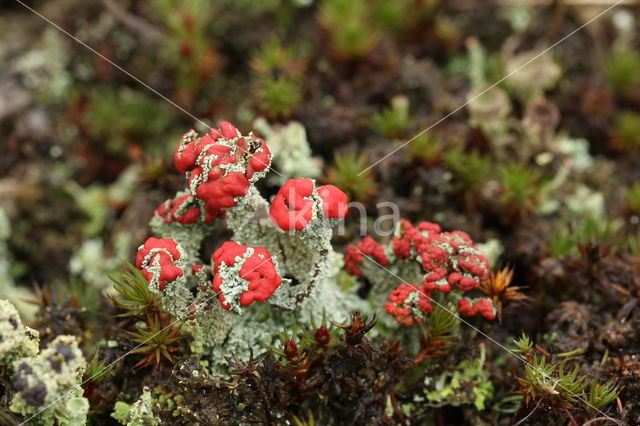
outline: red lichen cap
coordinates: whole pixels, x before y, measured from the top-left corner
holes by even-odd
[[[393,250],[396,256],[400,259],[404,259],[409,258],[412,254],[412,249],[417,251],[424,242],[425,238],[408,220],[401,219],[397,227],[397,236],[394,236],[392,241],[393,245]]]
[[[419,223],[417,227],[419,231],[430,233],[440,233],[441,229],[440,225],[433,223],[424,221]]]
[[[325,185],[318,188],[317,192],[319,197],[323,200],[322,206],[325,217],[333,219],[341,219],[345,217],[348,207],[348,199],[345,193],[338,188],[332,185]]]
[[[314,190],[314,182],[310,179],[304,178],[288,180],[278,192],[271,205],[270,210],[270,216],[275,223],[282,229],[286,231],[293,230],[302,231],[312,219],[314,201],[311,197]]]
[[[136,258],[136,265],[149,282],[156,280],[159,290],[164,290],[166,283],[171,282],[184,275],[183,269],[175,264],[181,258],[181,254],[178,243],[171,239],[160,239],[151,237],[147,240],[144,245],[139,248]]]
[[[371,237],[367,236],[356,245],[350,244],[347,248],[345,258],[345,268],[351,275],[358,276],[362,276],[362,271],[359,266],[364,262],[364,255],[371,256],[382,266],[389,266],[389,261],[383,247],[379,244]]]
[[[227,121],[223,121],[219,123],[219,127],[221,131],[222,135],[223,138],[228,139],[232,139],[240,136],[240,134],[235,126],[231,123]],[[216,134],[220,132],[218,132],[214,130],[213,129],[212,134],[216,133]]]
[[[176,149],[174,155],[174,162],[176,169],[182,173],[185,173],[194,166],[200,151],[198,148],[198,138],[197,133],[193,130],[191,130],[182,136],[177,148]]]
[[[424,273],[422,280],[422,296],[417,296],[420,291],[414,284],[401,286],[392,292],[386,305],[387,312],[393,315],[402,324],[411,324],[431,309],[429,301],[434,290],[446,293],[457,291],[457,299],[464,293],[480,288],[480,283],[490,278],[490,267],[487,259],[474,245],[469,235],[462,231],[442,232],[439,225],[428,222],[421,222],[416,226],[405,220],[400,220],[396,228],[389,248],[393,250],[392,261],[416,261]],[[347,248],[345,259],[345,269],[353,275],[360,276],[371,271],[361,267],[365,254],[375,256],[378,262],[384,266],[389,263],[385,250],[370,237],[366,237],[356,245],[352,244]],[[466,315],[480,314],[492,320],[495,316],[495,310],[490,299],[479,299],[472,303],[470,299],[463,297],[458,304],[460,313]]]
[[[280,285],[282,281],[276,270],[275,266],[268,250],[262,247],[243,246],[231,241],[227,241],[212,255],[214,276],[213,283],[214,290],[219,293],[219,299],[223,308],[229,310],[231,306],[222,292],[221,287],[224,282],[229,279],[238,279],[240,285],[248,281],[248,288],[239,295],[239,305],[246,306],[256,301],[263,302],[267,300]],[[236,277],[223,276],[222,265],[232,267],[239,261],[242,265]],[[247,257],[248,249],[253,252]]]
[[[265,141],[260,138],[255,138],[255,140],[260,142],[260,147],[249,158],[248,163],[247,174],[247,178],[250,179],[253,177],[255,172],[259,172],[263,171],[269,167],[271,160],[271,154],[269,149]]]
[[[429,294],[421,290],[417,285],[402,283],[396,289],[392,291],[388,298],[389,302],[385,306],[386,312],[394,317],[398,323],[407,326],[422,322],[424,315],[432,312],[433,308],[430,302]]]
[[[177,170],[187,174],[189,182],[189,188],[194,196],[206,203],[209,208],[218,210],[232,207],[237,204],[236,198],[245,195],[256,172],[260,172],[268,169],[271,159],[271,154],[264,140],[251,135],[243,137],[237,129],[229,122],[220,122],[220,129],[212,129],[210,134],[198,138],[196,133],[192,131],[183,136],[174,155],[174,160]]]
[[[214,220],[222,212],[218,209],[215,209],[209,206],[205,206],[203,202],[197,199],[190,194],[185,194],[165,201],[158,206],[154,212],[154,216],[160,216],[165,223],[170,223],[177,222],[183,224],[192,224],[198,222],[201,217],[202,208],[204,207],[205,213],[202,223],[208,224]]]
[[[221,165],[221,160],[212,162],[213,169],[207,172],[200,167],[195,168],[190,175],[189,186],[195,186],[195,196],[204,201],[210,206],[215,209],[223,209],[232,207],[237,204],[236,198],[246,194],[249,187],[249,181],[243,173],[237,172],[227,172],[217,166]]]
[[[488,279],[490,274],[490,268],[487,260],[474,245],[468,234],[460,231],[456,231],[449,233],[431,234],[421,247],[420,258],[422,265],[426,272],[422,286],[427,290],[437,290],[447,293],[457,284],[459,291],[469,291],[479,287],[481,281]]]
[[[488,261],[485,256],[484,256],[478,252],[463,251],[458,253],[458,265],[460,269],[477,277],[471,285],[475,288],[479,287],[479,281],[484,281],[490,279],[491,270]]]
[[[495,319],[496,311],[492,303],[489,299],[485,298],[481,298],[476,300],[472,302],[469,298],[461,298],[458,303],[458,311],[461,315],[466,316],[472,316],[480,314],[485,318],[491,320]]]

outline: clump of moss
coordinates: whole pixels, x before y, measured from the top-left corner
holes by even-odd
[[[630,211],[635,214],[640,214],[640,182],[635,182],[630,188],[627,197],[627,204]]]
[[[337,154],[334,158],[334,165],[329,168],[327,175],[327,181],[332,184],[340,188],[353,200],[366,200],[368,197],[377,192],[377,186],[373,178],[372,170],[365,170],[369,167],[369,163],[365,155],[359,155],[355,153],[348,153],[344,154]]]
[[[635,49],[615,49],[609,56],[605,62],[605,75],[610,86],[615,93],[619,94],[623,94],[627,91],[637,86],[640,82],[640,56]]]
[[[409,110],[409,102],[407,98],[403,96],[395,96],[391,101],[390,105],[380,112],[375,114],[371,119],[371,126],[374,130],[387,137],[392,138],[399,138],[405,135],[409,128],[411,121]]]
[[[331,45],[337,55],[349,59],[359,58],[365,56],[373,50],[381,39],[381,34],[378,28],[371,25],[370,15],[371,9],[365,0],[326,0],[321,3],[317,13],[317,18],[320,24],[327,30],[331,41]]]
[[[635,157],[640,147],[640,114],[630,111],[624,111],[617,116],[612,131],[612,141],[613,147],[627,154]]]
[[[258,107],[265,116],[276,118],[289,118],[302,99],[302,84],[304,65],[292,47],[283,46],[279,40],[273,38],[268,41],[254,54],[250,64],[254,74],[257,88],[256,92]]]

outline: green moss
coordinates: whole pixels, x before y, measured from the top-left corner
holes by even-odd
[[[425,380],[425,395],[429,404],[435,406],[450,405],[473,404],[477,410],[485,410],[487,401],[493,397],[494,389],[489,377],[489,373],[484,369],[485,353],[482,345],[480,357],[470,360],[464,360],[452,368],[445,370],[442,374],[437,377],[427,377]]]
[[[453,176],[453,181],[459,191],[468,194],[480,194],[484,185],[489,179],[491,175],[491,162],[490,158],[481,154],[477,151],[472,151],[468,154],[459,148],[455,148],[446,151],[443,158],[446,166]]]
[[[155,98],[145,92],[126,88],[122,89],[101,88],[90,91],[88,105],[83,115],[89,131],[94,138],[105,141],[107,150],[113,153],[124,155],[126,149],[131,142],[142,145],[149,141],[162,140],[163,134],[167,129],[171,122],[166,106]],[[153,143],[150,148],[155,149],[159,144]]]
[[[323,0],[319,7],[317,17],[322,26],[328,30],[333,48],[341,55],[347,58],[358,58],[366,55],[376,46],[380,39],[380,34],[377,28],[370,25],[370,15],[372,10],[366,1],[360,0]]]
[[[537,170],[528,165],[511,162],[500,167],[498,170],[499,179],[503,189],[499,199],[502,204],[508,208],[523,214],[531,211],[539,200],[540,189],[542,174]]]
[[[614,125],[612,133],[616,147],[631,155],[637,155],[638,149],[640,149],[640,114],[630,111],[625,111],[615,117]]]
[[[302,99],[302,92],[300,83],[292,78],[284,76],[279,76],[274,78],[266,78],[261,81],[262,87],[259,88],[256,94],[259,104],[260,109],[271,115],[288,117],[300,103]]]
[[[627,203],[628,207],[632,212],[636,214],[640,214],[640,182],[636,182],[630,187],[627,197]]]
[[[632,49],[619,49],[613,51],[608,57],[605,63],[605,75],[610,87],[618,94],[622,94],[640,84],[640,56],[636,50]]]
[[[405,147],[407,160],[416,161],[428,165],[434,164],[441,160],[443,150],[438,135],[429,132],[425,132],[418,136]]]
[[[336,186],[342,190],[353,200],[364,200],[377,191],[377,186],[373,178],[371,170],[366,170],[370,165],[365,155],[359,155],[355,153],[349,153],[345,154],[337,154],[334,158],[334,166],[330,167],[327,179],[330,183]]]
[[[371,128],[377,132],[389,138],[399,138],[406,134],[411,122],[409,111],[409,102],[407,97],[398,95],[391,99],[390,106],[375,114],[371,119]]]

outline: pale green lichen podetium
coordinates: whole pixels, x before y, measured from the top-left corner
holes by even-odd
[[[8,246],[8,241],[12,233],[11,226],[11,221],[1,206],[0,208],[0,294],[9,301],[26,321],[31,321],[35,319],[35,315],[38,309],[36,305],[30,302],[34,297],[33,291],[29,288],[22,286],[17,286],[14,281],[13,270],[16,262],[13,261],[13,257]]]
[[[86,418],[89,407],[88,401],[82,396],[83,392],[81,385],[82,376],[85,370],[86,362],[74,336],[61,335],[57,337],[42,351],[38,355],[19,358],[12,362],[14,372],[11,378],[13,388],[15,392],[10,409],[28,419],[28,424],[48,426],[57,425],[66,425],[73,426],[86,424]]]
[[[39,332],[23,325],[19,315],[15,307],[9,301],[0,299],[0,366],[10,366],[13,361],[19,358],[26,357],[33,357],[37,355],[39,342]]]
[[[269,148],[273,155],[273,163],[281,175],[270,174],[267,179],[276,184],[284,184],[287,179],[307,177],[316,178],[321,175],[323,166],[321,157],[314,157],[310,148],[305,128],[301,123],[292,120],[286,124],[270,124],[264,117],[259,117],[253,122],[253,126],[268,142]]]
[[[121,401],[115,402],[114,411],[111,416],[123,425],[130,426],[155,426],[161,424],[161,420],[153,415],[153,402],[151,393],[149,388],[145,387],[138,401],[132,404],[128,404]]]

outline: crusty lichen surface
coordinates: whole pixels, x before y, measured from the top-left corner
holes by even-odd
[[[0,365],[5,366],[10,366],[13,361],[19,358],[26,357],[33,357],[38,353],[39,335],[38,331],[24,326],[16,309],[9,301],[0,299]]]
[[[115,419],[123,425],[130,426],[155,426],[161,424],[161,420],[153,414],[153,403],[151,391],[145,387],[139,399],[131,405],[121,401],[116,402],[112,416]]]
[[[42,351],[36,356],[29,356],[16,359],[12,364],[14,371],[11,380],[15,392],[10,408],[14,412],[23,416],[30,424],[47,426],[58,425],[85,425],[89,402],[82,396],[83,392],[81,385],[82,376],[85,370],[86,362],[74,336],[61,335],[57,337]]]

